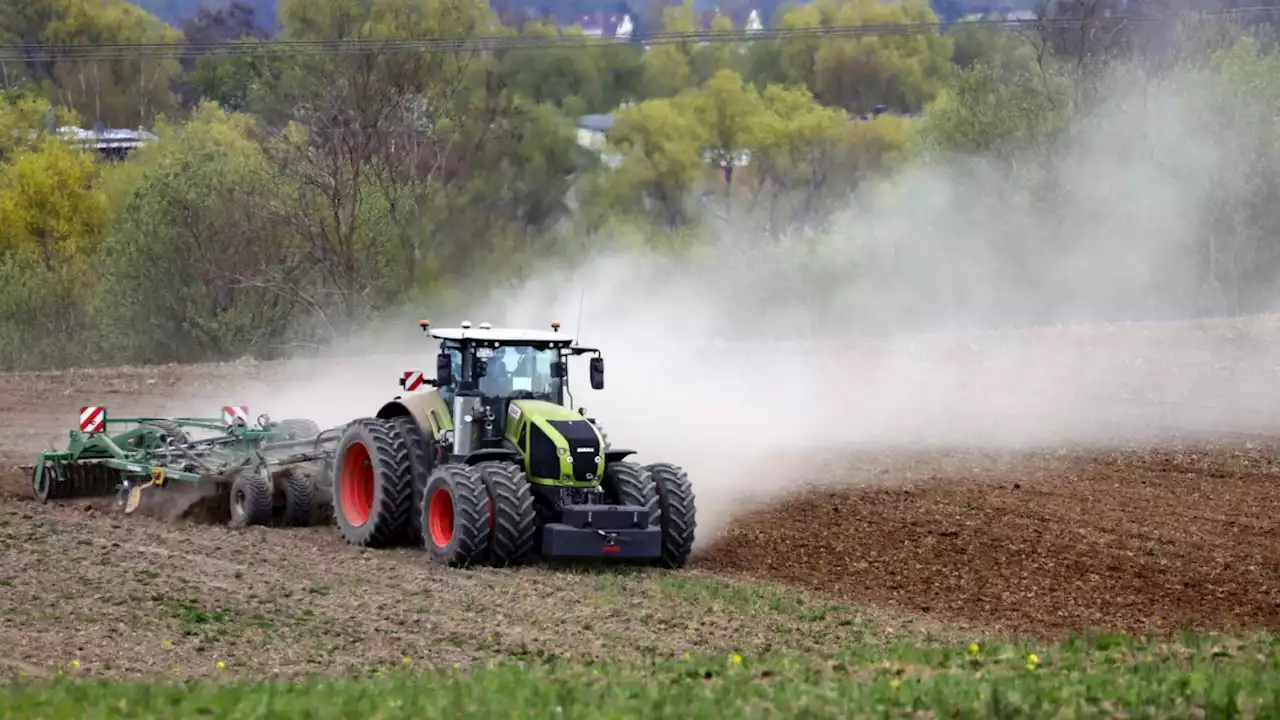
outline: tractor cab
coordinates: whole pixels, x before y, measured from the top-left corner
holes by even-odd
[[[474,329],[468,321],[457,328],[432,328],[424,322],[423,327],[431,337],[440,340],[435,384],[450,410],[454,427],[453,454],[464,455],[479,450],[504,448],[507,415],[519,418],[519,410],[510,405],[515,400],[535,400],[566,407],[571,407],[568,378],[568,356],[591,353],[591,385],[597,389],[603,388],[603,361],[597,349],[574,346],[574,338],[559,332],[559,323],[553,323],[550,331],[539,330],[492,328],[487,322]]]

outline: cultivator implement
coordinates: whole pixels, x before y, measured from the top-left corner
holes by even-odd
[[[127,513],[135,511],[147,493],[174,485],[213,486],[229,491],[231,524],[268,524],[283,510],[285,524],[309,524],[315,479],[292,471],[293,467],[312,462],[323,468],[332,455],[341,428],[322,432],[316,423],[301,418],[275,422],[263,414],[251,426],[246,406],[224,406],[221,418],[110,418],[103,406],[82,407],[79,427],[71,431],[68,449],[43,453],[32,469],[32,489],[38,500],[115,496]],[[192,438],[203,432],[208,437]]]

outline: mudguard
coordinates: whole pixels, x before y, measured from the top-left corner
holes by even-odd
[[[446,403],[436,388],[424,391],[411,393],[400,396],[382,406],[375,416],[380,419],[389,419],[410,416],[426,436],[438,440],[441,432],[453,428],[450,412]]]

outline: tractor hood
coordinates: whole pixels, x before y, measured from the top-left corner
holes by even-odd
[[[531,418],[560,421],[585,421],[582,415],[562,405],[547,401],[531,399],[518,399],[510,402],[508,412],[514,419],[518,419],[525,415]],[[518,410],[513,412],[510,407],[514,407]]]
[[[603,439],[593,424],[576,411],[555,403],[531,399],[518,399],[509,402],[506,423],[506,437],[524,455],[525,469],[531,481],[536,483],[575,487],[593,486],[599,484],[604,468],[604,454]]]

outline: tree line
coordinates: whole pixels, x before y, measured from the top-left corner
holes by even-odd
[[[120,57],[91,61],[36,52],[0,64],[0,369],[31,369],[97,362],[184,362],[273,355],[332,341],[360,323],[410,300],[446,298],[476,276],[519,277],[536,257],[578,257],[592,247],[624,236],[655,252],[681,251],[717,227],[751,228],[764,239],[824,231],[859,197],[918,164],[964,155],[1004,164],[1001,183],[1051,206],[1054,174],[1027,170],[1027,156],[1052,164],[1072,126],[1098,106],[1108,67],[1135,61],[1158,77],[1206,75],[1227,108],[1205,120],[1256,138],[1217,195],[1203,254],[1212,309],[1242,310],[1258,303],[1276,258],[1268,241],[1274,219],[1266,194],[1277,179],[1276,146],[1255,128],[1276,122],[1265,110],[1280,97],[1280,60],[1266,28],[1224,23],[1137,33],[1081,24],[1075,33],[1045,30],[1016,34],[959,29],[946,34],[821,37],[742,43],[589,46],[580,31],[533,20],[506,28],[485,0],[281,0],[280,40],[556,35],[561,41],[543,49],[415,53]],[[19,46],[207,41],[230,35],[247,47],[263,41],[241,9],[209,10],[184,28],[173,28],[124,0],[32,0],[0,8],[0,39]],[[811,27],[938,22],[924,0],[819,0],[780,9],[773,27]],[[112,163],[66,145],[50,128],[94,124],[152,128],[162,139]],[[577,117],[611,113],[614,122],[599,152],[578,143]],[[693,2],[663,8],[660,26],[669,33],[696,29]],[[864,286],[879,289],[893,274],[886,264]],[[1173,32],[1195,35],[1195,43],[1169,41]],[[735,30],[726,16],[713,28]]]

